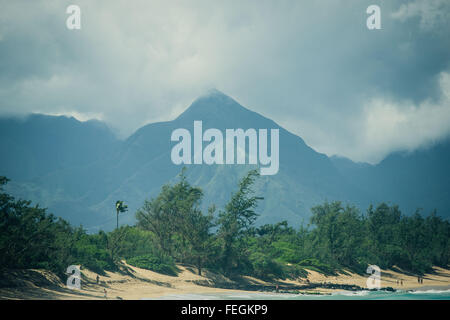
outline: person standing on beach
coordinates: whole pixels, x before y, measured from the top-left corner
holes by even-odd
[[[96,283],[99,284],[99,275],[97,275],[96,278]]]
[[[107,292],[105,288],[104,289],[104,298],[107,299]]]

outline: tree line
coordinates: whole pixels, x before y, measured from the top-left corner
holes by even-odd
[[[193,266],[200,275],[205,268],[231,277],[249,275],[264,279],[295,278],[306,275],[305,269],[310,269],[331,275],[345,268],[362,274],[370,263],[385,268],[398,268],[419,274],[431,271],[433,266],[449,267],[450,259],[450,223],[433,212],[424,218],[419,211],[410,216],[402,214],[398,206],[384,203],[370,207],[363,213],[357,207],[337,202],[326,202],[312,208],[310,223],[294,230],[285,220],[275,224],[256,225],[258,204],[263,198],[255,194],[252,187],[259,174],[253,170],[242,178],[227,204],[220,211],[213,205],[204,213],[201,208],[203,193],[201,189],[190,184],[183,169],[176,183],[163,186],[158,196],[145,202],[136,213],[136,226],[123,226],[110,232],[99,231],[95,234],[89,234],[81,227],[74,227],[64,220],[47,213],[45,209],[32,205],[30,201],[16,200],[1,188],[9,180],[0,177],[0,268],[43,268],[51,270],[62,277],[68,265],[79,264],[101,274],[105,270],[116,270],[124,258],[129,264],[167,274],[176,275],[178,271],[176,263]]]

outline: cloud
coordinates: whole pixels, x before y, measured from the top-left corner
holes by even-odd
[[[390,150],[398,150],[411,151],[434,143],[450,134],[450,73],[442,73],[439,78],[439,82],[441,90],[441,97],[436,103],[428,100],[418,104],[411,103],[410,101],[392,101],[381,98],[376,98],[370,101],[364,106],[365,110],[365,120],[363,124],[362,134],[359,137],[359,144],[369,146],[375,162],[382,160]],[[367,154],[360,154],[357,146],[353,152],[353,158],[362,158],[367,157]]]
[[[115,127],[124,138],[145,123],[173,119],[196,98],[210,88],[215,87],[239,101],[245,106],[274,120],[305,139],[307,143],[320,152],[342,155],[373,162],[383,154],[409,145],[387,143],[393,138],[387,135],[373,140],[375,145],[358,141],[356,137],[366,134],[362,125],[383,104],[393,104],[399,113],[408,112],[411,105],[423,108],[423,113],[432,112],[442,97],[440,75],[449,71],[450,43],[447,38],[450,30],[444,18],[450,11],[445,5],[441,13],[437,13],[438,4],[422,5],[418,2],[380,1],[383,29],[370,31],[366,28],[366,8],[374,2],[368,0],[311,2],[295,1],[157,1],[111,1],[107,3],[77,0],[82,12],[82,30],[69,30],[65,27],[66,9],[73,1],[1,1],[0,15],[0,114],[37,112],[78,115],[83,118],[98,117]]]
[[[409,19],[418,17],[420,20],[420,27],[424,30],[428,31],[433,30],[438,31],[443,29],[435,27],[440,27],[443,23],[448,25],[450,18],[450,3],[445,0],[434,0],[422,1],[416,0],[406,4],[402,4],[399,9],[391,14],[392,18],[397,19],[401,21],[405,21]]]

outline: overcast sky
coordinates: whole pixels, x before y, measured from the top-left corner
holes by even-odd
[[[246,107],[272,119],[292,132],[299,135],[313,148],[329,155],[337,154],[359,161],[378,162],[391,151],[416,149],[450,136],[450,1],[376,1],[319,1],[225,1],[213,0],[167,1],[140,0],[126,1],[20,1],[0,0],[0,114],[24,114],[32,112],[73,115],[82,120],[93,118],[101,119],[120,131],[122,137],[129,135],[143,124],[175,118],[197,97],[210,88],[216,88],[229,95]],[[367,8],[371,3],[381,6],[382,30],[368,30],[366,26]],[[81,30],[67,30],[66,25],[66,9],[71,3],[81,6]]]

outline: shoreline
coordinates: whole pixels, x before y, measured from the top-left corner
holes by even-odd
[[[97,274],[87,269],[82,269],[82,283],[81,290],[68,289],[52,272],[36,269],[11,271],[9,277],[12,285],[0,287],[0,299],[75,300],[123,300],[164,299],[171,296],[180,296],[222,295],[283,294],[329,295],[340,292],[347,292],[368,291],[366,284],[367,277],[347,271],[335,276],[327,276],[308,269],[308,277],[294,280],[280,280],[269,282],[247,276],[241,277],[239,281],[233,281],[222,276],[206,270],[202,276],[197,275],[191,267],[178,265],[180,272],[178,276],[163,275],[152,271],[138,268],[123,263],[123,269],[118,272],[112,272],[106,271],[104,275],[100,275],[100,282],[96,283]],[[424,285],[418,285],[416,276],[409,274],[391,270],[382,270],[381,277],[381,288],[390,291],[441,291],[450,290],[450,270],[436,267],[433,273],[424,275]],[[104,289],[107,293],[107,297],[104,296]],[[279,286],[278,292],[274,289]],[[403,287],[400,282],[403,281]]]
[[[449,285],[435,286],[426,286],[414,288],[409,289],[408,291],[412,291],[416,292],[421,291],[433,291],[431,290],[440,291],[445,291],[450,290],[450,283]]]

